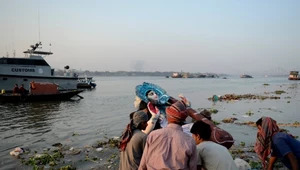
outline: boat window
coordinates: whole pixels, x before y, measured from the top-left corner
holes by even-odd
[[[3,80],[7,80],[7,78],[3,78]]]
[[[28,81],[28,79],[23,79],[23,81]]]
[[[6,59],[0,59],[0,64],[6,64],[21,65],[34,65],[45,66],[49,66],[49,64],[44,60],[28,59],[23,59],[17,58],[19,59],[13,58],[8,58]]]

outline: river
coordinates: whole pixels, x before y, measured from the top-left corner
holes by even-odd
[[[298,112],[300,108],[299,102],[300,98],[298,94],[300,87],[299,81],[288,81],[286,77],[258,77],[251,79],[241,79],[237,77],[228,77],[228,79],[219,79],[215,78],[207,79],[176,79],[160,77],[93,77],[96,81],[97,85],[96,89],[85,91],[79,95],[84,96],[84,100],[79,100],[59,102],[46,102],[15,104],[0,104],[0,169],[15,169],[21,162],[9,155],[9,152],[18,146],[38,150],[50,147],[55,143],[59,143],[71,145],[75,147],[83,147],[86,145],[91,145],[97,141],[106,137],[112,137],[119,136],[129,121],[128,114],[134,110],[133,103],[135,96],[135,86],[144,82],[150,82],[158,85],[165,89],[169,95],[176,97],[181,93],[187,97],[191,102],[194,109],[203,108],[213,108],[218,109],[219,113],[211,115],[216,122],[229,117],[236,117],[240,122],[249,121],[255,121],[262,116],[270,116],[275,119],[279,123],[290,123],[300,120],[300,115]],[[242,94],[247,94],[247,93],[264,95],[263,92],[273,92],[276,90],[283,90],[288,92],[280,95],[281,99],[277,100],[246,100],[227,102],[221,102],[213,103],[207,99],[213,95],[221,95],[229,93]],[[222,123],[220,126],[230,132],[238,143],[243,141],[249,144],[255,142],[256,131],[253,127]],[[300,136],[300,131],[293,127],[286,127],[294,135]],[[245,113],[250,111],[254,113],[252,116],[247,116]],[[263,86],[266,82],[270,86]]]

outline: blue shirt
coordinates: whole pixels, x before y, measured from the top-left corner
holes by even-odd
[[[288,158],[284,156],[291,152],[294,154],[298,161],[298,165],[300,166],[300,141],[297,140],[292,137],[288,134],[287,133],[277,132],[272,138],[272,156],[277,156],[283,163],[287,168],[291,169],[291,164]]]

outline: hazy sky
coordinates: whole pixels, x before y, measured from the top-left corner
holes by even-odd
[[[5,56],[7,50],[12,57],[12,48],[16,49],[16,55],[21,57],[25,56],[21,53],[39,40],[39,15],[40,17],[40,39],[43,43],[44,50],[49,50],[49,43],[53,44],[51,48],[54,55],[45,58],[55,68],[63,68],[66,64],[75,69],[106,71],[115,71],[120,70],[131,71],[135,70],[150,71],[174,71],[232,73],[251,73],[275,70],[282,68],[288,71],[292,69],[300,70],[300,0],[238,0],[234,1],[226,0],[214,1],[168,0],[131,0],[121,1],[109,0],[103,1],[97,0],[0,0],[0,56]]]

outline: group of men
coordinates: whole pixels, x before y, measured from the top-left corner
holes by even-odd
[[[121,150],[119,170],[139,169],[143,170],[170,169],[180,169],[184,170],[191,169],[202,169],[234,170],[238,169],[231,155],[225,147],[210,141],[211,133],[211,129],[209,125],[202,121],[198,121],[194,123],[190,130],[192,137],[183,131],[182,126],[188,116],[186,105],[183,101],[177,101],[177,102],[166,108],[167,127],[151,131],[148,135],[143,132],[148,126],[154,124],[154,121],[148,122],[149,121],[147,113],[143,111],[138,111],[134,113],[130,123],[127,127],[123,134],[120,148]],[[131,133],[131,137],[124,138],[125,134],[128,134]],[[149,112],[153,112],[150,108]],[[127,145],[124,147],[124,142]],[[157,111],[156,114],[160,114]]]
[[[19,94],[17,93],[22,94],[24,94],[28,91],[24,88],[24,84],[21,84],[20,88],[19,86],[18,88],[18,83],[17,85],[16,83],[13,89],[13,93],[15,94]]]
[[[240,167],[234,161],[228,149],[227,145],[221,145],[212,140],[212,131],[214,130],[208,122],[200,119],[193,123],[189,130],[192,136],[183,131],[183,126],[188,116],[194,117],[200,113],[189,114],[190,102],[183,97],[179,100],[169,105],[165,110],[167,125],[156,126],[158,122],[163,122],[160,116],[161,110],[157,108],[157,102],[153,101],[158,99],[154,91],[147,92],[150,101],[140,101],[135,104],[139,110],[130,114],[130,122],[125,129],[121,137],[120,147],[121,148],[119,170],[147,170],[168,169],[172,170],[178,169],[185,170],[189,169],[196,170],[238,170]],[[299,170],[300,156],[300,142],[288,134],[279,132],[279,128],[274,120],[268,117],[263,117],[257,121],[258,132],[258,136],[255,148],[256,152],[263,162],[263,168],[269,170],[273,169],[274,163],[278,158],[283,161],[284,165],[288,168],[294,170]],[[272,155],[268,162],[267,158],[270,154],[272,150]],[[249,164],[246,168],[250,168]]]

